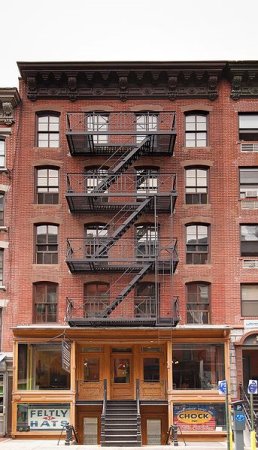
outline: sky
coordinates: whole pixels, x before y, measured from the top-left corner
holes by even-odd
[[[18,87],[19,72],[15,62],[19,61],[160,61],[227,60],[258,60],[258,0],[82,0],[7,0],[1,2],[0,16],[1,43],[0,50],[0,87]]]

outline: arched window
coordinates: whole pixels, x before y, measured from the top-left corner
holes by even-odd
[[[103,282],[90,282],[84,284],[84,311],[85,317],[94,317],[101,316],[101,314],[106,308],[109,304],[110,292],[110,287],[109,283]]]
[[[197,282],[191,282],[186,285],[187,303],[186,308],[187,306],[187,317],[186,322],[190,324],[206,324],[210,323],[210,284],[199,281]]]
[[[156,131],[158,128],[158,114],[154,112],[142,112],[136,114],[136,129],[137,133],[142,132],[152,131]],[[136,143],[140,143],[146,136],[146,133],[145,135],[141,135],[137,134],[136,139]]]
[[[5,137],[1,136],[0,137],[0,168],[5,168],[6,166],[6,142]]]
[[[207,146],[207,113],[199,111],[188,112],[185,116],[185,147],[203,147]]]
[[[136,226],[136,257],[151,257],[156,255],[157,246],[158,242],[158,230],[155,224],[150,223],[142,224]]]
[[[147,317],[149,318],[156,317],[156,290],[154,282],[141,282],[136,286],[135,290],[134,309],[135,307],[135,317]]]
[[[109,118],[109,114],[104,112],[103,113],[99,112],[94,112],[86,114],[86,118],[87,130],[91,132],[93,132],[93,140],[94,144],[104,144],[108,143],[108,134],[104,134],[108,131]],[[94,134],[94,132],[100,133],[102,134]]]
[[[54,148],[59,147],[59,128],[60,114],[55,112],[38,112],[37,115],[37,146],[40,147],[45,147],[45,148],[49,147]]]
[[[208,236],[209,226],[205,224],[190,224],[186,226],[186,264],[207,264],[209,261],[209,243]]]
[[[35,259],[36,264],[58,264],[58,226],[53,224],[41,224],[36,226],[36,252]]]
[[[57,322],[57,296],[58,286],[56,283],[48,282],[38,282],[33,285],[34,312],[34,323]]]
[[[36,202],[39,204],[57,204],[59,200],[59,169],[55,167],[47,166],[45,167],[40,167],[36,168]]]
[[[190,167],[185,169],[185,184],[186,204],[207,204],[208,196],[208,169],[201,167]]]
[[[104,223],[90,223],[84,225],[85,241],[86,239],[85,246],[86,256],[90,256],[96,254],[97,252],[100,248],[102,246],[106,243],[106,239],[108,234],[108,229],[106,224]],[[103,256],[107,256],[107,252],[103,252],[100,254],[98,254],[99,257]]]
[[[140,198],[144,197],[149,194],[154,194],[158,192],[158,182],[159,168],[155,167],[136,167],[136,174],[137,194],[139,194],[140,195],[136,197]]]
[[[86,167],[85,169],[86,187],[86,192],[91,193],[93,190],[97,190],[97,186],[98,186],[107,178],[108,172],[108,168],[103,166],[94,166],[90,167]],[[106,197],[101,197],[101,202],[105,201],[105,198]],[[109,191],[107,190],[103,191],[105,192],[101,191],[102,193],[106,193]],[[108,200],[107,196],[106,200]]]

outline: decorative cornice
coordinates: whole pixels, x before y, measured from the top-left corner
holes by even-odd
[[[99,98],[117,98],[122,101],[138,98],[167,98],[171,100],[179,98],[207,98],[214,101],[218,95],[218,85],[225,63],[221,62],[131,62],[75,63],[64,62],[60,63],[22,63],[18,64],[21,75],[27,86],[27,95],[29,99],[34,100],[41,98],[69,98],[69,100]]]
[[[13,124],[14,122],[14,110],[19,103],[20,101],[20,97],[17,89],[15,88],[0,88],[0,124],[4,124],[9,126]]]
[[[180,62],[38,62],[19,62],[18,66],[22,77],[26,84],[28,98],[32,100],[52,98],[67,98],[73,101],[77,99],[90,99],[101,98],[105,99],[116,98],[122,101],[139,98],[144,99],[166,98],[172,101],[176,99],[204,99],[215,100],[218,96],[218,86],[221,80],[225,80],[231,84],[231,98],[235,100],[242,98],[258,98],[258,61],[209,61],[185,62]]]

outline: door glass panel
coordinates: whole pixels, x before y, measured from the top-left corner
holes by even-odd
[[[85,417],[83,420],[83,444],[92,445],[97,445],[98,443],[98,418],[96,417]]]
[[[130,360],[127,358],[115,358],[114,361],[114,377],[113,379],[114,383],[130,383]]]
[[[144,381],[147,382],[159,382],[160,380],[160,369],[159,358],[144,358],[143,362],[144,366]]]
[[[87,382],[99,382],[99,359],[97,358],[85,358],[84,363],[83,361],[84,371],[84,381]]]
[[[161,445],[161,420],[159,419],[147,419],[147,445]]]

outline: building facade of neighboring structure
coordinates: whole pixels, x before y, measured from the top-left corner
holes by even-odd
[[[11,253],[9,249],[10,242],[12,238],[12,223],[13,201],[12,183],[17,147],[17,125],[19,122],[16,110],[20,102],[19,94],[17,88],[0,88],[0,436],[10,433],[11,417],[12,372],[12,344],[6,345],[6,341],[10,338],[10,328],[13,324],[12,319],[16,312],[11,310],[11,282],[10,284],[12,266]]]
[[[258,246],[258,62],[213,62],[79,63],[18,63],[21,76],[18,132],[12,182],[12,234],[10,264],[11,308],[8,318],[11,329],[6,337],[5,351],[11,351],[14,339],[12,435],[16,437],[58,437],[68,423],[76,428],[80,443],[110,445],[162,444],[166,442],[168,428],[175,423],[187,439],[206,438],[222,439],[226,434],[225,400],[218,392],[218,381],[227,379],[232,399],[239,396],[239,382],[246,386],[249,378],[258,378],[257,350],[258,343]]]

